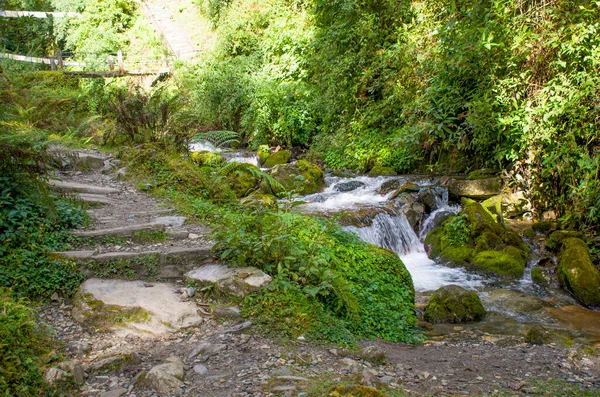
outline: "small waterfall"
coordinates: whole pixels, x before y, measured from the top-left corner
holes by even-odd
[[[362,240],[396,252],[402,260],[413,278],[413,283],[417,291],[431,291],[449,284],[456,284],[468,288],[473,288],[481,285],[481,277],[474,275],[470,275],[462,269],[451,268],[437,264],[428,258],[421,241],[413,230],[404,214],[391,215],[387,213],[380,213],[374,218],[371,226],[359,228],[351,226],[346,227],[346,230],[356,233]]]
[[[363,240],[375,245],[391,250],[401,255],[405,255],[414,252],[424,251],[421,243],[413,230],[404,214],[400,214],[396,216],[392,216],[386,213],[381,213],[376,215],[370,227],[359,228],[351,226],[347,227],[346,229],[355,233]]]

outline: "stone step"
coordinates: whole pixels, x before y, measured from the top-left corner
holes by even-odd
[[[123,259],[128,260],[150,256],[158,256],[162,263],[168,263],[174,260],[187,262],[192,261],[198,263],[210,257],[212,245],[208,244],[202,246],[190,247],[171,247],[165,250],[129,251],[123,251],[107,252],[99,254],[92,250],[70,251],[54,252],[49,255],[60,258],[71,259],[83,263],[90,261],[99,262],[106,262]]]
[[[111,205],[115,202],[107,196],[99,194],[80,193],[78,196],[79,199],[89,204],[96,205]]]
[[[107,187],[85,184],[70,182],[66,182],[55,180],[50,180],[48,184],[55,189],[62,192],[77,193],[84,193],[98,195],[102,195],[119,193],[121,190],[115,188]]]
[[[125,237],[134,235],[134,233],[142,231],[165,231],[165,225],[158,223],[145,223],[143,224],[138,224],[106,229],[90,230],[79,230],[70,232],[71,235],[78,237],[98,237],[121,236]]]

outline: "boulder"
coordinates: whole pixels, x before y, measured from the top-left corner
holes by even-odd
[[[401,187],[394,192],[390,197],[390,201],[395,199],[401,195],[408,192],[419,192],[420,189],[419,186],[409,181],[401,185]]]
[[[60,369],[67,372],[75,383],[81,385],[85,383],[85,373],[81,364],[73,361],[64,361],[58,364],[58,366]]]
[[[44,376],[44,380],[51,385],[60,382],[64,382],[69,376],[69,374],[65,371],[58,368],[52,367],[47,369]]]
[[[395,170],[393,168],[384,166],[377,164],[379,165],[376,165],[369,171],[368,175],[371,176],[396,176],[397,174]]]
[[[120,328],[136,333],[159,335],[176,331],[183,328],[199,325],[203,320],[197,313],[197,306],[192,302],[181,302],[177,286],[167,283],[155,283],[149,284],[141,281],[106,280],[92,278],[83,282],[74,300],[73,316],[77,321],[105,329]]]
[[[346,182],[340,183],[334,185],[333,190],[339,192],[347,192],[355,190],[364,186],[366,185],[362,182],[358,181],[350,181]]]
[[[144,386],[152,390],[156,393],[162,396],[166,396],[176,394],[177,390],[183,386],[184,369],[184,365],[181,359],[175,356],[170,356],[164,364],[157,365],[148,371],[140,382]]]
[[[392,209],[387,207],[365,206],[359,206],[358,208],[352,211],[343,212],[338,221],[341,225],[346,226],[353,226],[358,228],[372,226],[374,218],[379,214],[395,215],[395,213]]]
[[[227,291],[232,295],[242,297],[248,294],[259,290],[267,285],[272,281],[272,277],[263,272],[259,269],[252,267],[233,268],[222,264],[207,264],[186,273],[186,277],[202,285],[218,285],[219,290],[223,291]]]
[[[456,285],[448,285],[439,289],[432,295],[424,313],[425,320],[434,323],[462,323],[481,320],[485,316],[486,312],[479,297],[475,291],[468,290]]]
[[[258,164],[262,166],[270,155],[270,150],[268,145],[260,145],[258,149],[257,154]]]
[[[596,308],[600,307],[600,271],[594,267],[586,243],[578,237],[567,237],[562,242],[562,247],[559,254],[557,262],[557,272],[561,285],[573,294],[576,299],[585,306],[592,308]]]
[[[465,197],[473,199],[486,199],[501,194],[502,182],[499,177],[488,178],[475,180],[459,180],[453,179],[448,182],[448,190],[451,196],[458,197]]]
[[[562,244],[565,239],[570,238],[580,238],[584,235],[580,232],[568,230],[559,230],[552,233],[549,238],[546,242],[546,249],[553,251],[558,251],[562,248]]]
[[[106,157],[98,154],[85,153],[79,152],[76,158],[75,165],[78,169],[85,170],[95,170],[102,169],[105,165]]]
[[[264,162],[263,166],[267,168],[271,168],[277,165],[284,164],[288,163],[291,157],[290,151],[286,150],[280,150],[276,152],[269,155]]]
[[[212,152],[206,151],[202,151],[198,152],[194,152],[189,155],[193,161],[200,165],[211,166],[219,165],[224,162],[224,158],[220,154]]]
[[[378,193],[382,195],[386,195],[400,188],[401,184],[401,180],[397,179],[390,179],[392,180],[385,181],[381,186],[378,191]]]
[[[438,201],[438,196],[432,189],[428,188],[419,191],[418,197],[418,201],[425,205],[425,208],[428,213],[430,213],[438,209],[439,206]]]
[[[262,177],[258,173],[252,171],[258,170],[258,167],[251,164],[241,163],[238,168],[227,175],[227,180],[237,198],[243,198],[258,190],[262,181]]]
[[[305,160],[300,160],[292,163],[276,165],[271,172],[271,176],[285,187],[289,191],[294,190],[298,193],[303,195],[316,193],[322,190],[325,185],[324,172],[316,165]]]
[[[467,177],[468,180],[476,180],[485,179],[493,176],[499,173],[495,170],[489,169],[481,169],[479,170],[475,170],[470,172]]]
[[[516,278],[521,277],[525,268],[530,250],[524,243],[517,233],[509,229],[504,225],[495,221],[489,213],[479,203],[463,198],[463,210],[456,215],[451,216],[430,232],[426,237],[425,242],[428,254],[433,258],[437,258],[453,267],[464,267],[483,274],[498,276],[504,278]]]

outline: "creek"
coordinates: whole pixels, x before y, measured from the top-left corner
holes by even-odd
[[[461,268],[451,268],[429,259],[423,241],[428,232],[432,230],[439,219],[461,210],[458,204],[449,202],[447,189],[436,178],[406,175],[395,177],[374,177],[360,176],[347,178],[331,176],[326,177],[327,186],[322,192],[298,198],[306,203],[300,207],[304,213],[320,216],[330,216],[344,212],[351,221],[344,221],[345,229],[356,234],[365,241],[396,252],[402,260],[412,276],[416,294],[417,309],[422,309],[433,291],[445,285],[453,284],[477,291],[488,313],[486,320],[463,327],[496,334],[523,335],[533,326],[541,325],[553,335],[554,339],[568,343],[575,342],[600,343],[600,313],[579,306],[573,298],[559,288],[533,284],[530,269],[546,256],[535,241],[526,241],[532,249],[530,260],[522,278],[513,282],[501,281],[471,273]],[[393,199],[394,191],[386,192],[380,190],[395,179],[401,187],[406,181],[412,184],[413,190]],[[420,213],[411,212],[412,200],[405,197],[423,197],[429,194],[429,205]],[[452,325],[436,325],[429,331],[429,335],[443,335],[455,329]],[[522,226],[512,221],[509,226]],[[406,216],[411,216],[412,222]]]
[[[365,241],[393,251],[399,255],[412,277],[416,295],[415,300],[417,310],[423,310],[432,292],[442,286],[453,284],[477,291],[488,314],[483,321],[459,326],[444,324],[435,325],[427,331],[429,336],[443,336],[459,329],[472,329],[493,334],[521,336],[534,326],[541,325],[551,334],[554,341],[566,343],[592,343],[600,346],[600,313],[580,306],[570,295],[556,286],[543,286],[532,283],[531,270],[540,260],[556,260],[548,257],[539,241],[526,240],[532,251],[528,265],[521,279],[514,281],[503,281],[474,274],[460,268],[450,268],[429,258],[424,247],[423,240],[436,224],[450,215],[460,211],[460,205],[449,201],[448,192],[438,178],[421,175],[404,175],[393,177],[378,177],[358,176],[348,177],[326,176],[326,187],[322,192],[297,198],[305,204],[295,207],[307,215],[328,217],[341,214],[351,221],[343,222],[345,229],[356,234]],[[192,150],[219,151],[227,160],[257,165],[257,158],[252,152],[219,150],[206,143],[198,143]],[[407,182],[413,185],[412,191],[394,198],[394,188],[384,192],[381,188],[395,180],[398,187]],[[415,213],[413,198],[426,195],[429,199],[428,205]],[[506,224],[516,230],[522,230],[530,225],[516,220]]]

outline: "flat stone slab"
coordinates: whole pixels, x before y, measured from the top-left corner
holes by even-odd
[[[259,269],[252,267],[233,268],[222,264],[208,264],[186,273],[186,277],[195,281],[201,284],[210,284],[217,283],[220,289],[227,290],[234,296],[244,296],[251,292],[257,291],[269,284],[273,278]]]
[[[97,262],[106,262],[114,260],[124,260],[149,256],[157,256],[163,262],[168,262],[170,259],[175,258],[184,261],[203,260],[210,256],[211,245],[205,245],[196,247],[172,247],[166,250],[128,251],[121,251],[107,252],[95,255],[95,251],[90,250],[72,251],[54,252],[50,254],[51,256],[70,259],[80,262],[94,261]]]
[[[111,205],[113,204],[113,200],[108,197],[104,195],[98,194],[80,193],[78,196],[80,200],[90,204],[94,204],[99,205],[97,204],[106,205]]]
[[[112,194],[121,192],[119,190],[114,188],[70,182],[66,182],[55,180],[50,180],[49,185],[60,191],[65,192],[71,192],[92,194],[101,195]]]
[[[165,216],[163,217],[159,217],[152,220],[152,224],[153,223],[161,224],[167,227],[179,227],[183,226],[187,218],[183,216]]]
[[[76,297],[73,313],[77,321],[91,323],[105,319],[107,311],[110,319],[119,314],[119,308],[125,313],[120,315],[123,322],[111,325],[104,322],[103,326],[113,328],[123,327],[135,331],[157,335],[174,332],[180,329],[199,325],[202,321],[202,317],[198,314],[196,304],[190,301],[182,302],[176,285],[168,283],[154,283],[150,284],[142,281],[108,280],[92,278],[87,280],[82,284]],[[133,310],[137,310],[134,320],[127,321],[127,314]]]
[[[497,195],[501,193],[502,185],[502,180],[497,177],[493,177],[477,180],[451,180],[448,184],[448,188],[450,195],[458,197],[465,197],[473,199],[486,199]]]
[[[131,225],[114,228],[93,230],[74,231],[69,234],[79,237],[91,237],[114,236],[132,236],[135,232],[144,231],[164,231],[165,226],[161,224],[151,223],[145,223],[143,224]]]
[[[109,159],[106,157],[98,154],[84,153],[79,152],[77,156],[76,165],[78,168],[85,169],[101,169],[105,166],[105,162]]]

